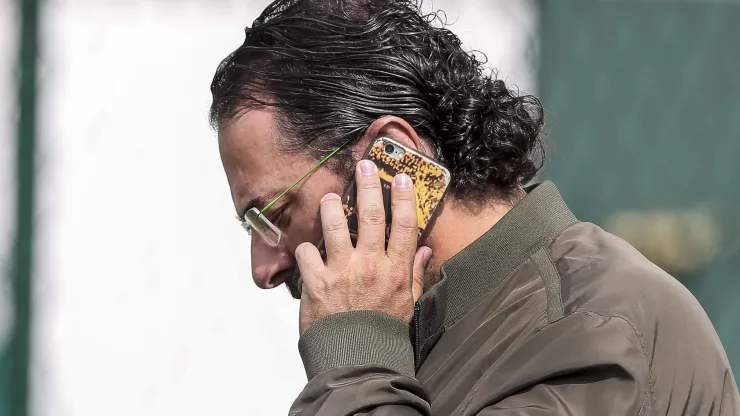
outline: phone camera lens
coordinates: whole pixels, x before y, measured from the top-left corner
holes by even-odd
[[[384,148],[385,153],[388,154],[393,154],[395,150],[394,146],[390,144],[386,144]]]

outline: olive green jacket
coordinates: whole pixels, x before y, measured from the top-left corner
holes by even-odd
[[[592,224],[577,221],[550,181],[534,187],[497,225],[441,267],[442,280],[418,300],[411,325],[381,313],[366,311],[340,313],[317,322],[302,335],[298,346],[310,381],[291,407],[290,415],[455,416],[537,415],[740,415],[740,397],[725,352],[707,315],[689,290],[622,240]]]

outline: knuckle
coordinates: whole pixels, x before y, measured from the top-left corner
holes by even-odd
[[[400,273],[397,278],[393,280],[393,286],[397,293],[398,292],[405,292],[405,289],[407,289],[411,281],[407,278],[410,273],[406,275],[401,275]]]
[[[416,194],[414,188],[409,188],[407,189],[393,189],[394,194],[393,195],[395,200],[400,201],[404,203],[408,203],[416,199]]]
[[[417,212],[415,208],[407,204],[400,204],[402,205],[392,206],[392,218],[394,226],[396,226],[405,229],[418,228],[418,223]]]
[[[399,229],[403,231],[418,231],[418,225],[416,217],[414,215],[402,214],[394,217],[393,220],[393,225]]]
[[[333,219],[329,221],[328,220],[323,229],[327,232],[338,232],[343,230],[347,228],[346,219],[344,218],[340,218],[338,219]]]
[[[364,180],[359,183],[359,188],[362,190],[374,190],[380,188],[380,184],[379,181],[375,180]]]
[[[377,277],[379,273],[379,266],[378,262],[372,259],[368,259],[362,262],[362,274],[363,278],[367,281],[374,281]]]
[[[385,213],[383,208],[378,206],[371,206],[364,209],[360,217],[362,221],[369,225],[385,225]]]

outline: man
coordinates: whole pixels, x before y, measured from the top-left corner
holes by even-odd
[[[738,390],[720,341],[702,308],[685,288],[618,238],[573,217],[551,182],[527,187],[541,165],[543,110],[536,97],[516,94],[486,72],[474,55],[464,52],[458,38],[407,0],[279,0],[270,5],[246,32],[246,42],[221,63],[213,80],[211,118],[218,131],[220,151],[235,206],[252,237],[252,274],[259,288],[274,288],[284,283],[300,301],[300,350],[310,382],[293,404],[291,415],[737,415],[740,410]],[[409,177],[400,174],[393,180],[391,239],[384,247],[384,215],[377,170],[370,161],[359,161],[372,140],[381,136],[393,138],[438,160],[452,171],[451,188],[423,246],[417,248],[415,199]],[[353,176],[358,184],[359,235],[356,248],[351,245],[339,197]],[[324,264],[314,244],[324,237],[329,257]]]

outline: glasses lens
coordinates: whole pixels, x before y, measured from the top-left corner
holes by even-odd
[[[283,233],[263,215],[260,212],[257,208],[251,208],[245,215],[245,222],[249,227],[250,234],[253,235],[257,234],[266,242],[273,247],[277,246],[280,242]]]

